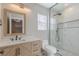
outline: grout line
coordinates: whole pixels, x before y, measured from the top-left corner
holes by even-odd
[[[57,28],[60,29],[74,29],[79,28],[79,27],[66,27],[62,28]]]
[[[78,22],[79,20],[79,19],[74,20],[61,23],[59,23],[56,25],[67,23],[74,22]]]

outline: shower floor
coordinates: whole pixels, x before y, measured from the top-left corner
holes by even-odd
[[[54,55],[59,56],[76,56],[74,54],[70,52],[63,49],[57,49],[57,53]]]

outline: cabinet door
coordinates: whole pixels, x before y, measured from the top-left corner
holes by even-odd
[[[16,55],[16,51],[14,50],[17,49],[13,46],[5,48],[3,50],[3,56],[15,56]]]
[[[20,52],[21,56],[31,56],[32,54],[32,45],[29,41],[28,43],[22,44],[20,46]]]

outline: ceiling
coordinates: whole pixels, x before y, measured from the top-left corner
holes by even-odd
[[[53,5],[57,3],[38,3],[41,5],[47,8],[49,8],[53,6]]]
[[[61,4],[58,4],[52,8],[54,11],[63,11],[63,10],[65,7],[63,3],[59,3]]]

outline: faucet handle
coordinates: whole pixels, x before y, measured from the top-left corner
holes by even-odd
[[[19,37],[19,40],[21,40],[21,37]]]
[[[9,39],[12,41],[15,39],[11,38]]]

